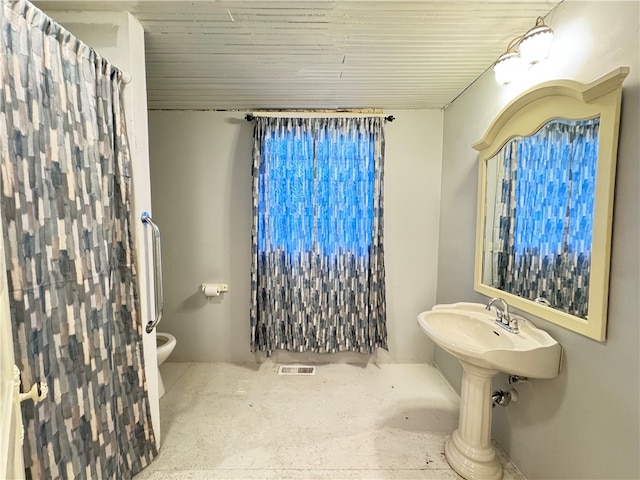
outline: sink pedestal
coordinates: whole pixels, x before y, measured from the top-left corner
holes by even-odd
[[[502,468],[491,441],[492,400],[491,396],[492,378],[500,371],[530,378],[553,378],[558,375],[563,348],[550,336],[525,319],[519,322],[519,334],[510,333],[496,325],[496,317],[481,304],[461,302],[453,304],[434,306],[432,310],[420,313],[417,320],[420,327],[435,343],[460,361],[463,367],[460,414],[458,428],[445,445],[445,457],[453,469],[467,480],[501,480]]]
[[[460,475],[468,480],[500,480],[502,476],[502,468],[491,441],[491,432],[492,410],[491,398],[492,378],[499,371],[478,367],[461,360],[463,371],[461,390],[461,402],[458,428],[446,443],[445,448],[445,457],[452,468]]]

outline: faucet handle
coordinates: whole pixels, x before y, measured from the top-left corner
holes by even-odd
[[[512,332],[515,333],[519,333],[518,320],[517,318],[513,317],[511,317],[509,322],[509,326]]]

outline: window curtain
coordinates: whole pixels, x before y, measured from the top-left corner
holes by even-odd
[[[382,118],[274,118],[258,117],[255,125],[253,159],[253,191],[251,345],[252,351],[263,351],[270,356],[274,350],[327,353],[346,351],[371,353],[380,347],[387,349],[383,233],[383,191],[384,135]]]
[[[129,479],[156,456],[144,371],[142,335],[132,237],[130,163],[121,93],[120,72],[32,5],[24,1],[2,2],[0,109],[1,205],[15,356],[20,371],[23,391],[38,381],[47,380],[49,395],[41,404],[24,403],[22,407],[25,430],[24,455],[27,478]]]
[[[496,208],[499,228],[494,232],[494,243],[499,246],[494,262],[494,267],[498,273],[493,285],[503,290],[531,300],[541,297],[547,299],[553,307],[582,318],[587,318],[595,184],[598,144],[599,118],[582,121],[555,120],[545,125],[533,136],[510,140],[499,154],[499,163],[503,164],[501,197]]]

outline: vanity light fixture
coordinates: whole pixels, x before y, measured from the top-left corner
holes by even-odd
[[[506,85],[521,77],[525,73],[527,69],[545,59],[549,53],[553,36],[553,30],[545,24],[543,17],[538,17],[534,26],[523,35],[516,37],[510,41],[506,51],[501,55],[495,63],[493,68],[496,79],[496,81],[502,85]]]
[[[521,40],[519,47],[519,53],[523,60],[526,64],[533,65],[547,58],[549,54],[553,37],[553,30],[545,24],[543,17],[538,17],[535,26],[528,31]]]
[[[509,44],[505,53],[502,54],[495,63],[493,68],[496,79],[497,82],[502,85],[507,85],[519,77],[526,71],[526,67],[516,47],[523,37],[515,37]]]

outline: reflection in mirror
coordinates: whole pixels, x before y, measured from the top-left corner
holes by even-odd
[[[586,319],[588,308],[592,234],[598,143],[599,118],[582,121],[556,119],[547,123],[533,135],[526,137],[515,137],[509,140],[498,153],[487,162],[487,203],[484,250],[483,283],[523,298],[543,303],[561,311]]]

